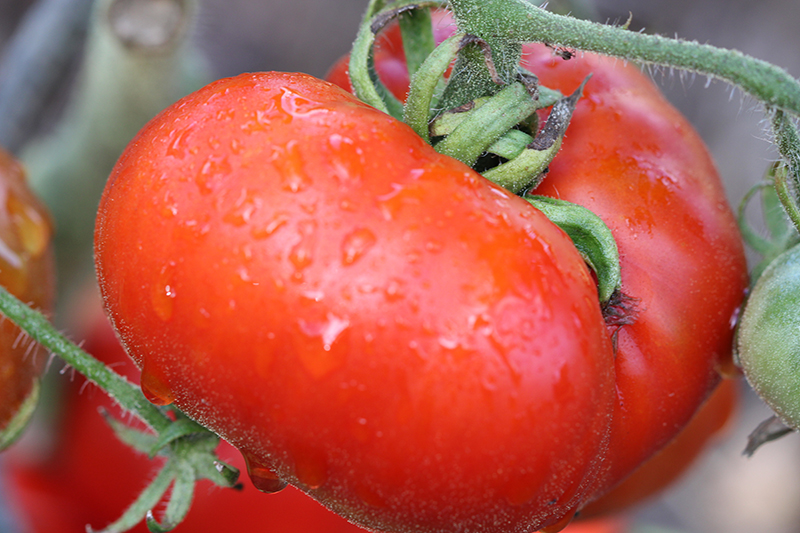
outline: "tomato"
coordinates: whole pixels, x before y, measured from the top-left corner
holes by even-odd
[[[119,418],[123,416],[114,402],[102,392],[79,377],[67,384],[53,445],[36,455],[25,449],[13,449],[8,452],[6,494],[21,523],[26,526],[22,533],[85,533],[87,523],[97,530],[117,519],[152,477],[158,465],[145,456],[140,455],[117,439],[98,412],[101,407]],[[299,491],[291,487],[267,499],[243,476],[244,488],[240,491],[215,487],[206,482],[199,482],[192,507],[185,521],[174,530],[178,533],[217,533],[223,531],[237,533],[357,533],[363,530],[332,513]],[[85,338],[84,348],[132,381],[138,382],[139,373],[119,344],[95,297],[75,311],[84,323],[77,338]],[[241,455],[224,442],[217,451],[223,459],[239,468],[245,468]],[[132,533],[148,533],[143,521],[133,529]]]
[[[738,380],[729,379],[722,382],[679,434],[653,457],[648,460],[621,483],[597,500],[590,503],[580,511],[582,518],[613,514],[629,508],[654,496],[677,480],[687,472],[709,445],[720,438],[730,423],[735,413],[738,402]]]
[[[611,230],[619,247],[623,293],[631,300],[621,323],[609,323],[609,333],[615,336],[617,399],[608,458],[609,471],[598,492],[613,486],[675,436],[719,382],[719,369],[730,364],[733,322],[748,283],[745,257],[739,231],[715,168],[703,142],[685,118],[668,103],[651,81],[634,66],[592,54],[580,54],[568,62],[554,56],[545,46],[527,46],[523,64],[536,73],[542,84],[569,93],[592,73],[574,113],[567,136],[542,185],[534,192],[578,203],[602,218]]]
[[[800,428],[800,379],[797,369],[800,362],[800,344],[797,333],[800,323],[797,311],[800,300],[800,246],[794,246],[771,262],[756,283],[748,299],[741,321],[738,337],[738,356],[744,373],[754,390],[776,413],[783,422],[794,429]]]
[[[54,267],[51,243],[52,231],[49,215],[28,187],[22,166],[8,153],[0,148],[0,284],[18,298],[45,312],[49,312],[52,306],[54,287]],[[20,421],[15,418],[31,394],[35,394],[37,380],[46,357],[37,347],[24,337],[20,329],[8,320],[0,320],[0,449],[9,444],[2,433],[13,423],[15,427]]]
[[[368,528],[387,531],[530,531],[566,520],[588,496],[604,463],[614,398],[614,355],[591,274],[568,237],[526,201],[495,186],[456,160],[436,153],[407,126],[362,103],[334,85],[301,74],[261,73],[220,80],[175,104],[147,125],[122,154],[103,193],[96,228],[96,262],[104,304],[126,349],[142,369],[142,390],[157,403],[173,403],[242,451],[256,484],[268,490],[287,480],[343,516]]]
[[[522,64],[537,75],[542,84],[569,95],[592,73],[571,121],[566,138],[542,185],[534,193],[570,200],[593,211],[611,228],[621,254],[622,288],[627,303],[616,310],[623,314],[609,321],[609,335],[615,339],[617,398],[605,480],[599,483],[597,495],[605,493],[672,439],[683,427],[720,380],[719,373],[731,372],[732,325],[747,284],[746,262],[737,225],[727,203],[723,187],[705,145],[685,118],[666,101],[654,84],[636,68],[619,60],[582,52],[566,62],[542,44],[525,45]],[[382,80],[393,93],[401,93],[406,81],[388,75]],[[375,69],[381,74],[386,53],[375,56]],[[399,50],[399,42],[385,48]],[[399,35],[389,34],[386,39],[399,39]],[[335,80],[342,74],[334,67]]]

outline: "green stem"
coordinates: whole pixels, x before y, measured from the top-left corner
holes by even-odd
[[[507,43],[522,42],[544,42],[576,49],[596,52],[635,61],[684,69],[721,79],[742,89],[768,106],[800,114],[800,84],[783,69],[733,50],[722,49],[709,45],[634,32],[618,27],[590,22],[548,12],[523,0],[451,0],[450,4],[456,16],[460,29],[487,39],[487,34],[504,36]]]
[[[441,6],[441,0],[400,0],[390,4],[390,8],[377,12],[386,3],[377,1],[371,2],[360,27],[351,51],[349,66],[349,73],[354,93],[360,100],[398,119],[402,119],[403,113],[403,104],[399,102],[383,84],[377,76],[372,61],[372,48],[377,34],[393,19],[403,13],[415,10]]]
[[[58,355],[87,378],[109,393],[119,403],[122,408],[135,414],[156,431],[161,433],[171,422],[168,418],[144,397],[139,388],[81,349],[56,330],[40,312],[32,309],[8,292],[4,287],[0,286],[0,312],[25,331],[38,343]]]
[[[422,138],[430,144],[429,124],[432,103],[439,83],[450,64],[462,47],[465,34],[457,33],[444,41],[423,61],[411,81],[409,95],[404,110],[403,120]]]

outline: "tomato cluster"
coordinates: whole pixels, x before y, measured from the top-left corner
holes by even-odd
[[[288,481],[343,516],[367,528],[394,532],[517,531],[564,527],[574,513],[613,488],[678,434],[719,382],[732,342],[732,322],[748,281],[742,245],[716,171],[698,135],[637,69],[587,53],[565,62],[543,45],[525,48],[525,62],[545,85],[570,93],[591,73],[563,147],[536,193],[584,205],[604,220],[618,242],[622,291],[601,309],[594,278],[568,236],[528,203],[424,143],[411,129],[328,83],[300,74],[258,73],[217,81],[167,109],[140,132],[121,157],[103,194],[96,229],[97,269],[105,305],[124,346],[142,370],[142,390],[156,404],[172,403],[240,449],[255,485],[273,491]]]
[[[54,288],[54,269],[51,245],[52,230],[48,214],[28,188],[22,166],[9,154],[0,148],[0,284],[18,298],[45,312],[51,310]],[[23,332],[10,321],[5,319],[0,322],[0,449],[9,444],[14,435],[7,435],[6,431],[15,433],[21,428],[15,427],[23,422],[17,418],[25,415],[33,405],[25,405],[38,390],[37,379],[45,361],[37,346],[24,336]]]

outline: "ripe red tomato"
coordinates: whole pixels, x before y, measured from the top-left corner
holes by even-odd
[[[592,76],[576,109],[562,147],[541,187],[535,193],[561,198],[587,207],[609,225],[619,247],[623,293],[633,299],[622,326],[609,324],[609,333],[616,336],[616,370],[617,398],[608,459],[609,471],[599,493],[613,486],[675,436],[719,382],[719,370],[731,356],[733,320],[747,285],[747,271],[742,241],[719,178],[705,145],[685,118],[669,104],[653,83],[634,66],[593,54],[580,54],[568,62],[554,56],[545,46],[526,46],[523,64],[536,73],[543,85],[570,93],[591,72]]]
[[[587,498],[604,464],[614,391],[613,353],[591,274],[567,236],[525,201],[497,187],[454,159],[439,155],[405,125],[360,102],[334,85],[299,74],[265,73],[218,81],[172,106],[144,128],[121,156],[101,200],[96,232],[97,268],[105,305],[129,354],[143,368],[142,387],[155,402],[173,403],[241,450],[258,485],[273,487],[275,475],[291,482],[340,514],[366,527],[389,531],[530,531],[564,520]]]
[[[616,513],[643,502],[657,494],[685,474],[708,446],[721,436],[733,417],[738,403],[738,380],[727,379],[721,383],[677,437],[636,470],[620,484],[604,495],[581,509],[581,518],[589,518]]]
[[[51,243],[52,231],[49,215],[28,187],[23,169],[8,153],[0,148],[0,283],[18,298],[45,312],[49,311],[52,305],[54,288],[54,269]],[[34,389],[36,380],[45,361],[45,355],[25,337],[19,328],[7,319],[1,319],[0,324],[0,450],[5,443],[4,432]]]

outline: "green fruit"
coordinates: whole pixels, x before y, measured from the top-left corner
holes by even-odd
[[[769,266],[757,282],[749,298],[741,320],[738,338],[739,361],[748,380],[756,392],[778,415],[788,425],[796,429],[800,427],[800,244],[778,256]]]

